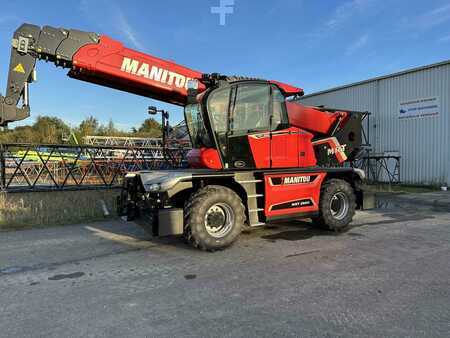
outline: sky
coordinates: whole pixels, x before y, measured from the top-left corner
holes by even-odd
[[[225,16],[225,25],[221,25],[219,14],[212,13],[211,8],[219,5],[220,0],[194,0],[135,1],[101,0],[29,1],[17,0],[3,3],[0,18],[0,93],[5,93],[9,62],[11,37],[16,28],[23,22],[97,32],[121,41],[128,47],[207,73],[218,72],[222,74],[248,76],[281,81],[303,88],[306,94],[329,88],[436,62],[450,59],[450,2],[446,0],[345,0],[341,1],[333,0],[234,0],[233,13]],[[117,127],[126,130],[139,125],[147,116],[147,106],[154,105],[170,111],[172,125],[182,119],[182,108],[173,105],[68,78],[67,71],[41,61],[37,65],[37,82],[30,86],[31,117],[19,124],[30,124],[37,115],[55,115],[74,127],[87,116],[93,116],[103,123],[113,120]]]

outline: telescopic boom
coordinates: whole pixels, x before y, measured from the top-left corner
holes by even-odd
[[[30,115],[29,92],[29,85],[35,78],[35,68],[36,60],[43,60],[54,63],[58,67],[70,69],[68,75],[73,78],[86,81],[170,103],[181,105],[186,104],[187,96],[187,85],[189,80],[201,78],[201,72],[127,48],[120,42],[103,35],[92,32],[85,32],[73,29],[57,28],[47,26],[41,27],[29,24],[23,24],[15,31],[12,41],[11,55],[6,94],[0,97],[0,125],[4,126],[11,122],[25,119]],[[204,90],[204,85],[199,82],[199,91]]]

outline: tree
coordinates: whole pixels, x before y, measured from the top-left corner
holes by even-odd
[[[64,136],[70,134],[70,128],[60,119],[55,117],[41,116],[37,116],[35,123],[31,126],[16,126],[13,130],[5,129],[0,133],[0,142],[5,143],[62,143]]]
[[[79,142],[83,142],[83,137],[90,135],[94,136],[98,135],[103,136],[126,136],[149,137],[161,137],[161,124],[151,117],[147,119],[137,128],[132,128],[131,132],[127,132],[117,129],[112,119],[105,125],[100,124],[96,118],[90,116],[82,121],[77,128],[72,129],[62,120],[56,117],[42,116],[38,116],[35,123],[30,126],[18,126],[11,130],[6,128],[0,131],[0,143],[58,143],[70,142],[68,136],[70,135],[75,136]]]
[[[33,140],[28,142],[51,143],[62,143],[63,136],[70,133],[70,127],[65,124],[61,119],[54,117],[42,116],[38,116],[35,123],[33,124],[32,128],[35,134],[27,136]]]
[[[32,126],[19,126],[11,130],[5,130],[0,133],[0,143],[31,143],[38,142],[38,135]]]
[[[138,129],[136,133],[140,136],[151,137],[160,137],[162,133],[161,130],[161,124],[154,119],[152,118],[148,118],[144,120],[144,121]]]
[[[81,137],[88,136],[97,135],[99,127],[99,123],[97,119],[92,116],[89,116],[89,117],[83,120],[80,124],[78,128],[79,133]]]
[[[103,124],[99,126],[97,131],[97,135],[104,136],[125,136],[129,133],[127,133],[116,128],[114,123],[112,119],[110,119],[107,125],[103,125]]]
[[[114,123],[112,119],[110,119],[107,126],[105,131],[107,135],[111,135],[114,136],[118,134],[119,132],[115,127]]]

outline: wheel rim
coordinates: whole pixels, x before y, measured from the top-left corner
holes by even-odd
[[[331,213],[334,218],[338,220],[342,220],[343,219],[347,216],[349,208],[349,200],[347,195],[343,192],[336,192],[331,199],[330,203],[330,207]]]
[[[233,228],[235,216],[232,208],[228,205],[224,203],[216,203],[209,208],[205,215],[204,223],[208,234],[215,238],[221,238],[228,234],[231,230]]]

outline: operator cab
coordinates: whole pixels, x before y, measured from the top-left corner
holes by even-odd
[[[282,90],[279,85],[268,81],[258,80],[246,80],[232,82],[222,81],[197,97],[196,103],[188,104],[185,108],[185,117],[192,143],[193,149],[188,155],[188,161],[191,167],[218,169],[254,169],[310,166],[315,165],[314,151],[311,144],[312,134],[290,126],[288,114],[286,108],[286,96],[292,95]]]

